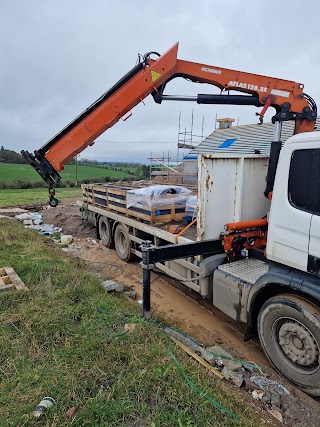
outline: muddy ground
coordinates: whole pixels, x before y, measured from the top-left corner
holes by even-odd
[[[166,320],[172,322],[194,337],[205,346],[219,344],[237,358],[243,358],[248,361],[252,361],[261,367],[263,371],[269,373],[271,379],[278,381],[286,387],[291,393],[287,398],[283,413],[283,424],[294,427],[302,426],[315,427],[320,426],[320,399],[313,399],[286,382],[271,366],[261,349],[258,340],[254,339],[248,342],[243,341],[244,326],[238,324],[211,306],[210,302],[202,300],[198,295],[188,289],[178,282],[168,277],[152,273],[151,293],[152,309]],[[117,257],[115,250],[106,248],[97,242],[95,229],[82,221],[78,207],[75,203],[76,199],[68,199],[58,207],[42,211],[44,223],[49,223],[63,228],[63,233],[73,235],[74,242],[71,254],[87,262],[88,267],[103,280],[110,278],[126,285],[133,286],[137,292],[139,299],[142,294],[142,271],[138,262],[130,263],[125,263]],[[266,413],[266,423],[273,425],[281,425],[273,418],[270,422],[270,416]],[[252,403],[252,398],[248,392],[239,390]],[[261,402],[254,401],[255,405],[262,406]]]

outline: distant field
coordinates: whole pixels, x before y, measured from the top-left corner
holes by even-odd
[[[47,188],[37,188],[35,189],[12,189],[0,190],[0,208],[11,206],[15,206],[46,202],[49,200]],[[64,198],[77,197],[81,198],[81,188],[57,188],[56,191],[56,197],[63,200]]]
[[[0,181],[4,182],[8,184],[16,180],[26,180],[32,182],[39,181],[42,179],[35,170],[29,164],[20,164],[0,163]],[[86,179],[96,179],[98,180],[107,177],[119,179],[125,178],[129,175],[127,171],[115,171],[111,169],[91,166],[78,165],[78,181]],[[68,180],[74,182],[75,178],[75,165],[67,165],[61,174],[63,182]],[[134,167],[129,169],[133,171]]]

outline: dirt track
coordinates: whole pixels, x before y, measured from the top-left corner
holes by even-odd
[[[208,301],[203,301],[199,296],[171,278],[153,273],[152,277],[151,292],[152,308],[166,320],[173,322],[186,332],[193,336],[204,345],[210,345],[219,344],[236,357],[242,357],[257,364],[262,367],[263,371],[271,374],[271,378],[281,383],[290,390],[292,396],[296,397],[295,402],[286,410],[285,425],[315,427],[320,425],[320,401],[311,398],[289,384],[273,370],[261,349],[258,340],[254,339],[248,342],[243,342],[243,326],[236,323],[220,312],[212,307]],[[111,278],[126,285],[134,286],[140,297],[142,293],[142,270],[138,263],[126,263],[119,259],[114,250],[103,247],[96,239],[95,229],[86,224],[82,223],[78,206],[74,205],[76,199],[69,199],[62,205],[56,208],[43,211],[43,222],[63,227],[63,234],[71,234],[74,238],[75,248],[72,254],[89,263],[88,267],[103,279]],[[302,405],[297,405],[296,401],[300,401]]]

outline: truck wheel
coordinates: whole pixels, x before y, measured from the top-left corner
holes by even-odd
[[[129,235],[128,229],[124,224],[118,223],[116,227],[114,236],[115,246],[116,251],[119,258],[127,262],[128,262],[132,261],[135,257],[131,252],[131,241]]]
[[[95,214],[91,211],[88,211],[87,216],[87,220],[89,224],[95,227],[96,225],[96,218]]]
[[[109,248],[113,248],[114,247],[114,243],[110,221],[106,217],[100,216],[99,221],[99,233],[101,241],[103,245]]]
[[[320,396],[320,310],[312,304],[304,300],[291,295],[282,295],[271,298],[265,302],[260,311],[258,318],[258,332],[260,341],[265,353],[275,368],[280,373],[296,386],[306,393],[313,396]]]

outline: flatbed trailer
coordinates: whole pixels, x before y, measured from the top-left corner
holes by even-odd
[[[141,218],[134,218],[128,215],[124,204],[118,212],[113,205],[108,206],[108,200],[107,189],[114,195],[114,185],[82,185],[84,198],[82,207],[89,222],[96,227],[99,239],[108,247],[115,247],[119,257],[126,261],[131,261],[135,257],[142,258],[141,244],[145,241],[150,241],[155,248],[162,247],[166,245],[183,245],[206,241],[218,241],[219,252],[211,256],[207,253],[203,255],[199,254],[185,257],[180,253],[176,259],[158,262],[154,265],[157,269],[180,281],[189,288],[199,293],[202,297],[211,299],[213,294],[212,284],[213,280],[212,274],[226,257],[219,237],[226,221],[230,222],[241,221],[248,218],[258,219],[267,214],[270,203],[263,195],[263,189],[268,166],[268,157],[260,155],[232,156],[218,155],[200,155],[198,162],[198,188],[191,188],[197,195],[198,203],[196,225],[190,227],[181,235],[173,234],[167,230],[168,223],[148,223]],[[146,186],[146,181],[130,187],[126,184],[117,186],[118,190]],[[180,222],[173,221],[168,224],[181,224],[183,215],[180,215]],[[251,201],[253,194],[258,195]],[[114,197],[110,198],[113,204]]]

